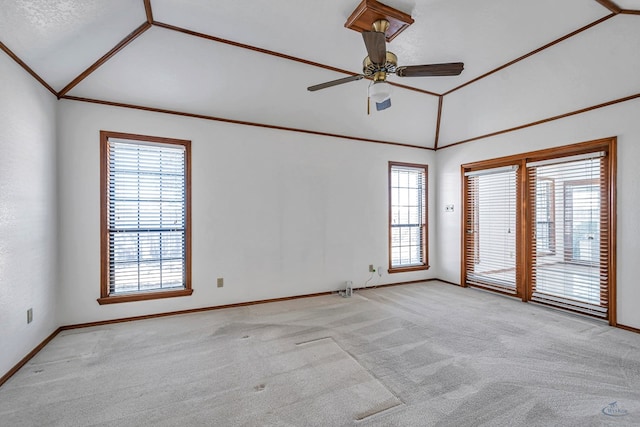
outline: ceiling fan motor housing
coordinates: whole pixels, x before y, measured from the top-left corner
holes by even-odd
[[[376,74],[383,73],[386,75],[388,73],[395,73],[397,66],[397,57],[394,53],[387,51],[386,54],[385,64],[374,64],[368,56],[364,59],[363,64],[363,74],[368,77],[373,77],[375,78]]]

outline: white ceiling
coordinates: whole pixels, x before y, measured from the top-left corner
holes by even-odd
[[[188,35],[154,25],[74,87],[67,95],[159,108],[249,122],[428,147],[434,147],[439,97],[395,87],[391,109],[366,115],[366,96],[368,81],[364,80],[310,93],[306,86],[344,77],[342,73],[240,47]],[[423,90],[441,94],[610,14],[609,10],[595,0],[383,0],[385,4],[410,14],[416,22],[387,46],[399,56],[399,65],[463,61],[466,69],[459,77],[401,78],[392,75],[389,80]],[[357,73],[361,72],[361,61],[366,55],[361,35],[344,27],[344,22],[361,0],[292,1],[288,0],[150,0],[154,21]],[[0,40],[55,90],[60,91],[119,42],[146,22],[144,0],[0,0]],[[619,0],[615,3],[624,9],[640,9],[640,0]]]

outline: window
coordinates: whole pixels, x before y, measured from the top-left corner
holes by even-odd
[[[389,273],[428,269],[427,242],[427,203],[427,166],[411,164],[389,162],[389,171]]]
[[[190,141],[101,131],[101,296],[97,301],[102,304],[191,295],[190,270]]]

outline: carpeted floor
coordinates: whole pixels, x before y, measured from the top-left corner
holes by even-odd
[[[359,291],[353,297],[325,296],[103,326],[62,332],[0,389],[0,426],[332,426],[625,426],[640,425],[640,335],[610,327],[602,323],[475,290],[433,282]]]

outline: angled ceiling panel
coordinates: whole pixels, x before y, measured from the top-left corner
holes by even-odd
[[[422,80],[418,87],[439,93],[443,93],[486,73],[609,14],[607,10],[592,0],[501,0],[485,1],[463,0],[434,0],[416,6],[412,15],[417,22],[401,34],[402,42],[394,51],[405,61],[409,60],[413,63],[446,62],[460,60],[465,63],[465,69],[460,78]]]
[[[142,0],[20,0],[16,1],[0,0],[0,40],[50,85],[58,91],[111,49],[121,40],[147,20]]]
[[[640,55],[640,28],[638,16],[619,15],[599,25],[597,30],[587,31],[489,77],[446,96],[443,111],[443,125],[441,129],[441,146],[549,118],[640,93]]]
[[[152,27],[73,89],[69,95],[180,111],[242,121],[429,147],[433,147],[438,98],[404,89],[395,88],[392,98],[393,108],[366,115],[367,79],[316,92],[306,91],[307,86],[344,76],[335,72],[157,27]]]
[[[419,78],[400,78],[391,75],[390,80],[437,93],[443,93],[596,20],[610,13],[594,0],[494,0],[490,1],[464,0],[432,0],[417,2],[397,0],[382,0],[386,4],[411,15],[416,21],[388,45],[388,49],[399,56],[399,65],[415,65],[445,62],[465,61],[465,70],[460,77]],[[253,2],[249,10],[246,2],[204,2],[197,0],[153,0],[154,18],[159,21],[191,29],[200,32],[280,52],[354,72],[361,72],[361,61],[366,55],[361,36],[354,31],[344,28],[345,21],[361,0],[327,0],[314,2],[279,0]]]
[[[623,9],[632,10],[640,10],[640,0],[616,0],[613,2]]]

